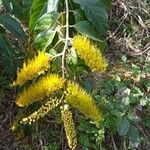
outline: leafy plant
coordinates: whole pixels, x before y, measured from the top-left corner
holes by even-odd
[[[8,78],[13,82],[13,86],[18,88],[18,93],[16,97],[16,104],[18,107],[18,113],[11,128],[19,136],[32,136],[32,140],[40,138],[40,146],[45,150],[52,149],[69,149],[113,149],[132,149],[137,148],[146,141],[150,138],[144,131],[150,128],[149,117],[149,93],[150,85],[149,81],[150,65],[148,56],[144,57],[141,56],[134,58],[126,52],[121,52],[124,48],[124,40],[129,49],[141,49],[141,45],[144,44],[148,47],[146,43],[148,37],[146,37],[133,46],[132,40],[136,40],[141,36],[131,39],[135,35],[136,31],[135,24],[140,23],[143,28],[142,36],[146,31],[146,22],[143,24],[141,16],[147,13],[145,9],[145,2],[134,2],[141,7],[130,7],[127,9],[123,2],[118,1],[113,4],[112,13],[114,8],[119,12],[113,16],[110,14],[111,23],[108,19],[108,13],[111,8],[111,0],[47,0],[42,1],[38,0],[2,0],[2,6],[0,18],[0,58],[1,72],[3,72],[0,76],[0,99],[4,98],[6,89],[10,88]],[[126,22],[118,26],[118,22],[114,18],[124,11],[125,17]],[[110,45],[111,51],[107,50],[108,62],[105,57],[105,50],[107,47],[106,40]],[[113,49],[113,44],[118,42],[119,46],[117,53],[116,50],[117,46]],[[120,3],[121,11],[115,8],[116,3]],[[117,31],[122,39],[117,40],[115,35]],[[68,147],[63,133],[65,129],[68,142]],[[44,130],[39,133],[37,128],[43,126]],[[107,32],[110,25],[114,33]],[[38,144],[34,143],[35,149],[39,149]],[[145,49],[141,55],[149,50]],[[134,10],[140,11],[140,15]],[[44,144],[41,142],[44,137]]]
[[[94,1],[87,1],[87,4],[83,1],[61,1],[57,0],[51,1],[44,1],[34,0],[31,5],[29,17],[29,28],[30,36],[27,47],[31,52],[36,49],[32,56],[24,62],[22,68],[17,71],[17,78],[13,84],[20,87],[20,91],[16,99],[16,104],[21,107],[24,107],[24,111],[23,110],[19,112],[12,128],[14,130],[16,130],[22,126],[36,121],[48,114],[51,111],[57,107],[60,107],[61,117],[64,124],[66,134],[68,141],[69,149],[76,149],[77,143],[75,128],[71,111],[74,108],[78,110],[88,118],[93,120],[98,128],[99,122],[102,118],[100,111],[96,105],[92,96],[81,87],[71,76],[73,73],[75,78],[78,72],[81,73],[85,70],[90,70],[102,73],[106,71],[107,63],[102,53],[106,45],[104,39],[108,28],[107,5],[101,1],[96,0]],[[10,15],[1,16],[1,24],[5,27],[24,43],[26,39],[25,33],[18,22]],[[30,106],[36,108],[27,114],[26,116],[24,112],[25,111],[30,110]],[[3,1],[4,6],[9,8],[9,3],[4,3]],[[14,16],[16,13],[10,11]],[[19,7],[19,4],[16,6],[14,1],[14,6]],[[80,67],[80,71],[76,71]],[[21,17],[16,15],[17,18]],[[9,23],[6,21],[9,20]],[[14,27],[16,23],[16,27]]]

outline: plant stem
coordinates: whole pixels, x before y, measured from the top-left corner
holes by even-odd
[[[111,137],[114,150],[118,150],[116,145],[115,142],[113,135],[113,133],[111,133]]]
[[[62,56],[62,52],[60,53],[59,53],[52,57],[52,59]]]
[[[66,35],[65,44],[64,48],[62,52],[62,76],[64,79],[65,73],[65,59],[66,51],[68,48],[69,34],[69,7],[68,0],[65,0],[66,8]]]

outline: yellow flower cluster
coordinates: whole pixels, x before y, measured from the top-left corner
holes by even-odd
[[[69,82],[68,85],[67,89],[66,102],[71,105],[75,108],[77,109],[85,115],[86,117],[91,119],[95,121],[95,122],[97,126],[101,118],[100,111],[99,113],[98,109],[95,104],[94,101],[90,95],[83,89],[77,84],[72,82]]]
[[[69,111],[68,106],[69,105],[66,105],[62,108],[61,113],[61,117],[64,123],[65,130],[68,141],[69,148],[72,150],[75,150],[77,145],[77,141],[75,129],[73,120],[72,115],[73,114]]]
[[[80,58],[84,60],[86,65],[90,67],[92,70],[93,71],[103,72],[107,69],[106,68],[108,65],[105,59],[102,55],[102,54],[98,48],[97,47],[97,46],[92,43],[87,37],[79,35],[78,35],[74,37],[73,42],[73,46],[76,50],[78,55],[79,55]]]
[[[64,79],[55,74],[50,75],[48,74],[47,76],[43,77],[38,81],[30,86],[30,87],[26,89],[21,93],[18,96],[16,100],[16,104],[21,107],[27,106],[32,103],[36,101],[38,101],[50,95],[51,93],[60,89],[64,86]]]
[[[37,56],[32,59],[27,61],[27,63],[24,62],[23,67],[20,71],[18,71],[17,75],[17,79],[14,83],[14,85],[23,85],[27,80],[31,80],[33,78],[37,76],[37,74],[38,74],[46,70],[50,67],[49,62],[49,57],[47,56],[46,55],[44,52],[39,52],[38,56]]]
[[[52,110],[57,107],[60,103],[60,101],[56,99],[51,99],[53,100],[48,101],[43,105],[38,109],[40,110],[38,110],[29,116],[25,118],[23,118],[20,122],[20,123],[25,124],[32,124],[30,123],[34,122],[39,119],[43,117],[47,114]]]

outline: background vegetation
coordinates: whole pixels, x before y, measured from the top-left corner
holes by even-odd
[[[89,120],[85,119],[84,115],[80,114],[79,112],[73,111],[78,140],[78,149],[88,150],[92,149],[99,150],[132,150],[136,149],[141,150],[150,150],[150,112],[149,108],[150,103],[149,99],[150,81],[150,42],[149,32],[150,26],[150,4],[148,0],[134,0],[122,1],[118,0],[110,2],[110,0],[105,1],[101,0],[101,7],[94,16],[85,7],[93,8],[92,5],[96,1],[87,1],[86,5],[84,1],[74,0],[75,4],[70,0],[69,6],[70,10],[70,38],[79,33],[87,36],[96,43],[105,55],[109,65],[105,74],[99,74],[96,72],[91,72],[89,68],[78,58],[74,50],[70,49],[66,58],[69,70],[68,79],[74,79],[92,95],[103,115],[103,119],[98,128]],[[45,4],[46,0],[42,2],[35,0],[33,5],[31,0],[2,0],[0,7],[0,97],[0,149],[16,150],[25,149],[63,150],[68,149],[68,145],[61,119],[58,110],[48,114],[46,117],[29,126],[25,126],[21,131],[12,132],[11,127],[20,109],[15,105],[15,101],[19,88],[11,86],[16,77],[17,70],[22,67],[23,61],[34,56],[38,50],[43,50],[53,57],[64,46],[65,30],[60,30],[59,25],[65,28],[65,5],[64,1],[59,2],[58,14],[53,14],[53,23],[47,14]],[[59,58],[54,65],[54,72],[61,70]],[[55,9],[55,3],[49,3],[49,9]],[[94,18],[102,14],[99,21]],[[46,19],[39,19],[43,14]],[[55,22],[59,23],[56,28]],[[87,2],[90,5],[86,6]],[[56,0],[52,2],[58,2]],[[60,17],[58,22],[58,17]]]

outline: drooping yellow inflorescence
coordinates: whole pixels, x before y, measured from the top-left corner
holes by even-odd
[[[25,124],[32,124],[30,123],[34,122],[39,119],[43,117],[55,108],[60,104],[60,101],[56,99],[51,99],[53,100],[48,101],[43,105],[35,112],[29,116],[25,118],[23,118],[20,122],[20,123]]]
[[[97,47],[97,46],[92,43],[87,37],[79,35],[78,35],[74,37],[73,42],[73,46],[76,50],[78,55],[79,55],[80,58],[84,60],[86,65],[90,67],[92,70],[93,71],[103,72],[107,69],[106,68],[108,65],[105,58],[103,57],[101,52],[100,51]]]
[[[43,77],[38,81],[30,86],[30,87],[26,89],[21,93],[18,96],[16,100],[16,104],[21,107],[27,106],[32,103],[36,101],[42,100],[44,98],[48,96],[53,92],[58,90],[62,88],[64,84],[64,79],[55,74],[51,74],[53,75],[48,75],[44,77]]]
[[[101,115],[96,106],[93,99],[92,98],[88,93],[77,84],[72,82],[69,82],[68,84],[66,98],[66,102],[71,105],[75,108],[77,109],[85,115],[86,117],[91,119],[95,121],[96,125],[98,125],[98,124],[101,119]]]
[[[64,123],[65,130],[68,141],[69,148],[72,150],[75,150],[77,145],[77,141],[75,129],[73,120],[72,115],[73,114],[69,111],[68,106],[69,105],[66,105],[62,108],[61,113],[61,117]]]
[[[28,80],[30,80],[35,77],[40,73],[46,70],[50,67],[49,62],[49,57],[43,52],[39,52],[38,56],[36,56],[32,59],[27,61],[27,63],[24,62],[23,67],[20,71],[18,71],[17,75],[17,79],[14,83],[14,85],[22,85]]]

